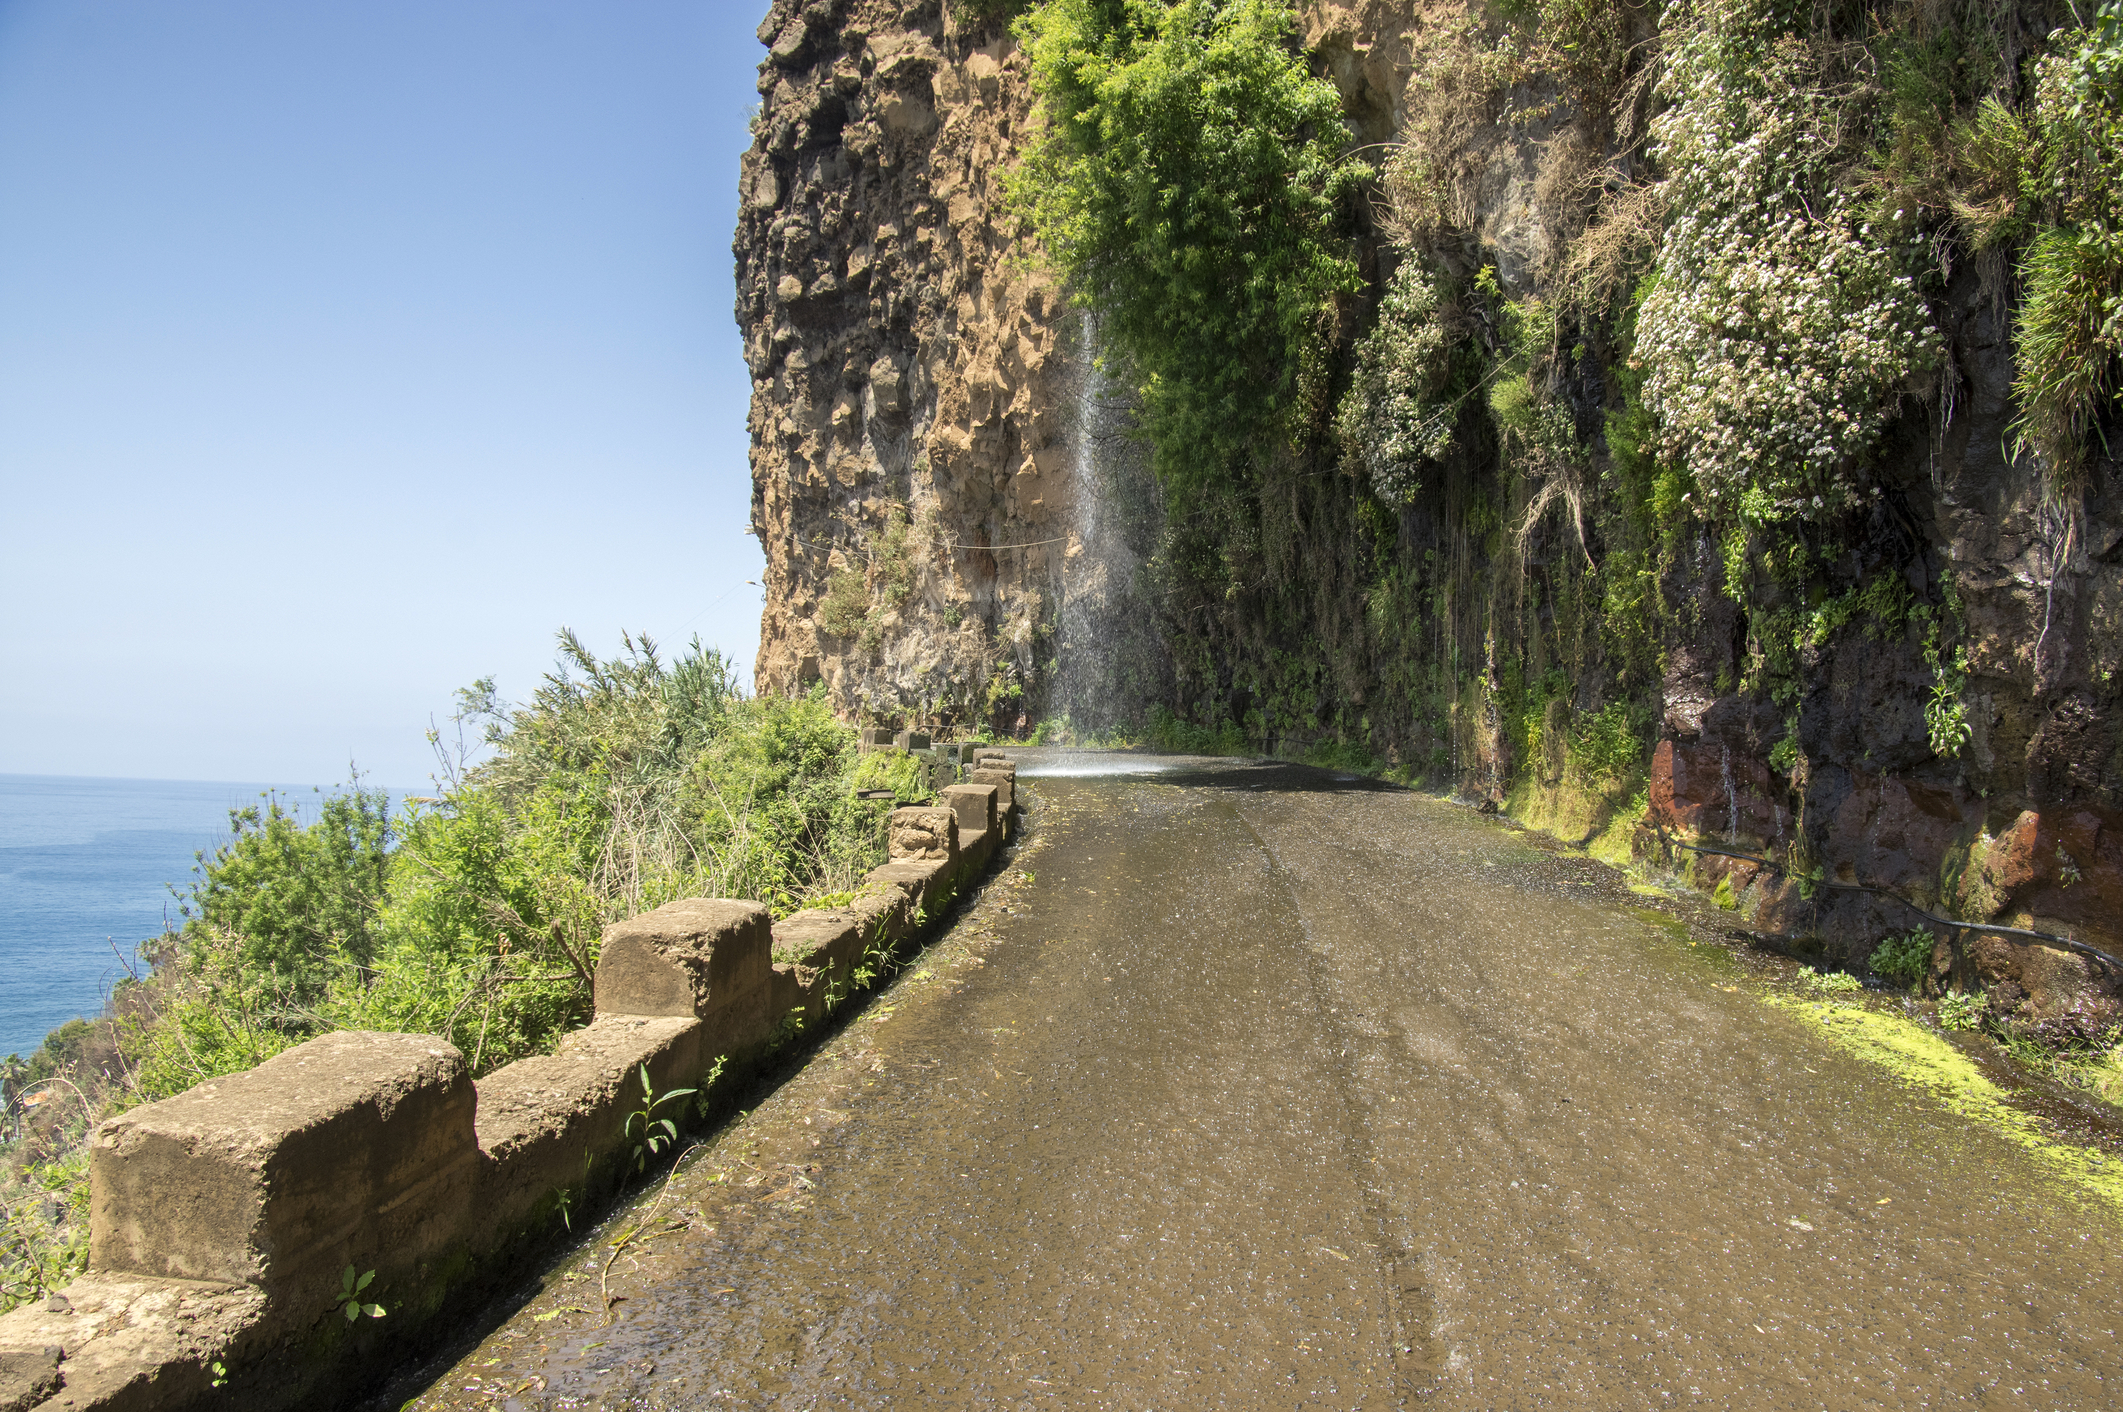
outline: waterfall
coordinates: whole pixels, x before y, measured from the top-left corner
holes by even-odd
[[[1049,711],[1068,716],[1078,731],[1107,729],[1127,704],[1116,699],[1116,665],[1129,629],[1127,595],[1133,580],[1136,559],[1123,540],[1120,508],[1107,504],[1112,467],[1106,458],[1135,454],[1122,429],[1126,410],[1110,377],[1097,366],[1098,326],[1095,315],[1086,311],[1080,323],[1069,478],[1069,531],[1060,567],[1059,670],[1051,696]]]

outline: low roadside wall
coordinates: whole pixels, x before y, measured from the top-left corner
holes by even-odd
[[[755,902],[687,898],[607,927],[595,976],[594,1019],[547,1055],[521,1060],[474,1081],[460,1052],[437,1036],[352,1032],[324,1034],[256,1066],[107,1120],[92,1134],[90,1248],[87,1273],[47,1301],[0,1316],[0,1412],[291,1406],[332,1400],[333,1389],[416,1346],[441,1312],[461,1306],[646,1162],[644,1110],[661,1094],[698,1086],[720,1066],[743,1065],[871,982],[888,954],[926,927],[961,884],[981,874],[1015,827],[1014,763],[990,752],[932,805],[896,809],[890,820],[889,857],[847,907],[802,911],[777,923]],[[683,1116],[683,1100],[655,1107],[655,1118]]]

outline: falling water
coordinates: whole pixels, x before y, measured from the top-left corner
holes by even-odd
[[[1061,569],[1059,673],[1052,696],[1052,707],[1068,714],[1079,728],[1100,729],[1108,724],[1120,704],[1112,699],[1119,619],[1131,610],[1125,600],[1134,577],[1135,557],[1124,542],[1119,516],[1107,501],[1109,470],[1103,459],[1113,447],[1127,454],[1119,433],[1122,414],[1110,377],[1097,365],[1098,331],[1095,316],[1086,311],[1081,324],[1070,478],[1070,535]]]
[[[1726,746],[1721,749],[1722,775],[1727,798],[1729,824],[1727,832],[1728,838],[1736,838],[1739,834],[1739,819],[1736,784],[1732,768],[1730,747]]]

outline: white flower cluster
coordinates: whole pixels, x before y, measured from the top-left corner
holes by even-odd
[[[1356,376],[1338,414],[1337,430],[1349,455],[1369,474],[1375,493],[1389,504],[1412,503],[1421,486],[1423,472],[1441,460],[1451,448],[1458,403],[1444,400],[1454,328],[1441,311],[1441,296],[1433,278],[1411,257],[1397,269],[1382,301],[1377,325],[1358,347]]]
[[[1912,267],[1923,241],[1896,221],[1868,224],[1854,196],[1833,183],[1842,101],[1827,91],[1804,43],[1779,35],[1765,0],[1709,0],[1672,48],[1661,91],[1670,105],[1653,126],[1654,154],[1668,173],[1663,192],[1673,216],[1639,320],[1637,354],[1648,368],[1643,399],[1661,423],[1666,454],[1685,463],[1707,502],[1756,521],[1832,516],[1867,495],[1861,465],[1895,410],[1898,383],[1935,359],[1936,335],[1924,301],[1902,268]]]

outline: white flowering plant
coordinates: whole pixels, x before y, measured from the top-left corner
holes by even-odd
[[[1661,195],[1672,216],[1638,320],[1636,354],[1646,367],[1643,403],[1661,422],[1661,453],[1688,469],[1701,496],[1698,512],[1759,523],[1833,518],[1876,495],[1863,465],[1897,410],[1904,381],[1935,363],[1938,334],[1912,274],[1928,246],[1912,212],[1870,218],[1860,193],[1837,184],[1854,93],[1831,86],[1820,60],[1770,0],[1703,0],[1692,17],[1676,21],[1660,90],[1669,107],[1653,122],[1653,154],[1666,172]]]
[[[1443,295],[1438,280],[1415,259],[1408,259],[1394,272],[1381,303],[1377,324],[1358,346],[1354,378],[1337,414],[1336,433],[1350,462],[1367,475],[1375,495],[1391,506],[1411,503],[1420,491],[1426,471],[1433,470],[1451,450],[1464,391],[1453,386],[1452,352],[1464,336],[1463,321]]]

